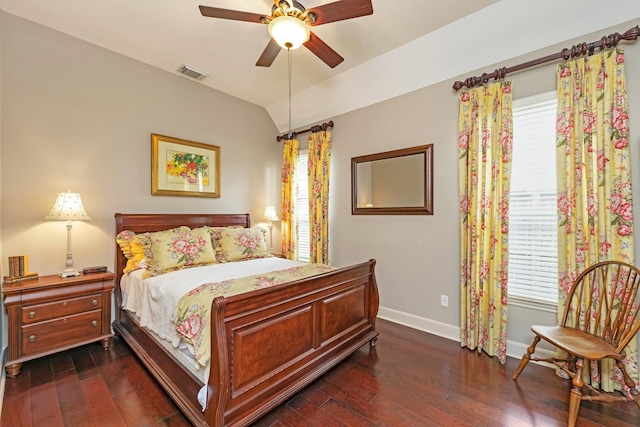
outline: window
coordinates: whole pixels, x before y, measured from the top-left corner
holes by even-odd
[[[296,169],[296,181],[295,186],[296,190],[296,204],[295,211],[297,216],[298,232],[297,238],[298,252],[298,261],[310,262],[310,229],[309,212],[308,189],[308,154],[307,150],[301,150],[298,159]]]
[[[555,150],[556,92],[551,92],[513,101],[513,130],[514,134],[511,185],[510,191],[508,291],[510,303],[556,311],[558,293],[557,252],[557,202]]]

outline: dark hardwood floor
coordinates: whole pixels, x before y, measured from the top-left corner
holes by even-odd
[[[551,369],[530,363],[516,382],[510,379],[518,361],[510,358],[505,366],[490,358],[461,348],[459,343],[381,320],[376,324],[381,334],[376,348],[364,347],[304,390],[257,421],[253,426],[420,426],[564,426],[567,419],[569,382],[556,377]],[[17,379],[7,379],[1,421],[2,426],[69,427],[100,426],[188,426],[187,421],[121,341],[115,339],[111,349],[105,352],[99,345],[90,345],[26,363]],[[583,401],[577,426],[640,426],[640,410],[634,404],[605,404]]]

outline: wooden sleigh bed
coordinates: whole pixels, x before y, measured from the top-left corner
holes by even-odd
[[[116,277],[115,291],[116,316],[113,326],[114,332],[126,342],[189,420],[196,426],[240,426],[250,424],[312,382],[368,342],[373,346],[378,336],[375,326],[379,300],[374,271],[375,260],[335,270],[305,279],[229,297],[218,297],[213,300],[211,314],[211,355],[210,372],[207,383],[207,406],[203,412],[196,396],[203,384],[155,341],[145,328],[139,326],[132,314],[122,308],[120,277],[127,260],[116,244]],[[136,233],[153,232],[181,226],[195,227],[210,226],[250,226],[249,214],[116,214],[116,234],[124,230],[130,230]]]

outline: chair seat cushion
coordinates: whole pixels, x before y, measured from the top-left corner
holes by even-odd
[[[530,328],[535,334],[559,348],[580,358],[591,360],[595,360],[605,358],[611,358],[621,360],[620,355],[616,353],[615,347],[602,339],[594,335],[572,328],[560,326],[550,326],[534,325]]]

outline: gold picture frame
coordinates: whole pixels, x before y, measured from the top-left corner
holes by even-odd
[[[152,156],[152,195],[167,196],[182,196],[220,198],[220,147],[158,134],[151,134]]]

